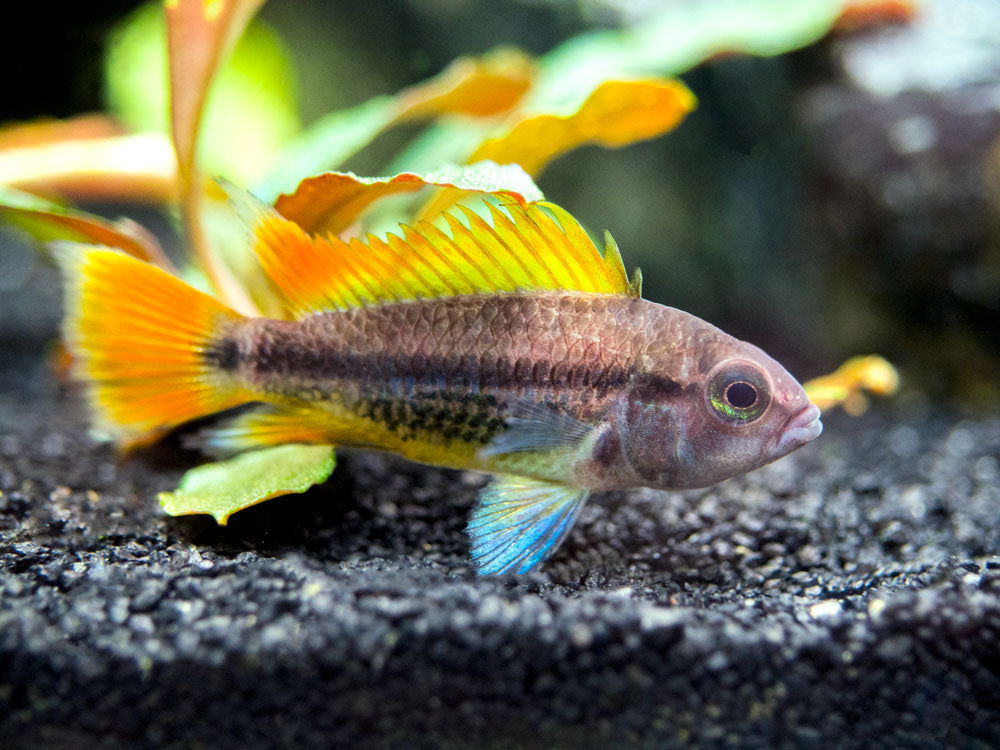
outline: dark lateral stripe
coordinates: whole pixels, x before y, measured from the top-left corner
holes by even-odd
[[[635,376],[632,382],[632,398],[649,403],[661,403],[674,400],[686,392],[700,388],[700,384],[694,383],[683,385],[665,376],[651,373],[643,373]]]
[[[511,362],[508,357],[492,355],[435,355],[430,357],[395,355],[384,352],[364,354],[334,350],[316,350],[292,343],[271,341],[267,346],[259,348],[251,364],[256,377],[268,380],[285,377],[318,383],[341,379],[370,383],[399,381],[439,386],[444,384],[485,388],[506,388],[523,386],[544,387],[588,388],[604,390],[622,387],[629,379],[629,372],[624,368],[609,368],[597,369],[586,365],[522,359]]]
[[[235,371],[241,363],[241,355],[238,343],[235,339],[227,336],[213,342],[204,352],[203,356],[207,362],[222,370],[229,372]]]

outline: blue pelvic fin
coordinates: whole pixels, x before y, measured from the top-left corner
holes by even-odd
[[[571,529],[589,494],[589,490],[519,476],[499,475],[481,492],[467,528],[471,541],[471,554],[479,575],[529,572],[555,551]]]
[[[518,400],[511,403],[505,416],[506,429],[478,452],[481,457],[489,457],[497,455],[525,451],[554,449],[579,445],[593,431],[594,427],[568,414],[560,412],[545,404],[524,400]]]

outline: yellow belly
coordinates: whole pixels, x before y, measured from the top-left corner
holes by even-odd
[[[530,451],[484,456],[479,454],[484,445],[423,430],[407,433],[390,427],[379,420],[359,416],[339,403],[329,401],[319,405],[299,406],[289,412],[289,432],[274,442],[304,442],[328,444],[394,453],[412,461],[442,467],[491,473],[514,474],[568,484],[574,484],[574,466],[580,458],[580,448]]]

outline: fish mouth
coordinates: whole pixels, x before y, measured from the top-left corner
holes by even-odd
[[[781,431],[777,447],[778,454],[783,455],[813,440],[821,434],[823,427],[820,417],[821,412],[818,407],[811,403],[788,419]]]

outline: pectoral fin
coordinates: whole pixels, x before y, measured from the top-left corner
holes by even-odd
[[[480,450],[479,455],[484,458],[502,454],[533,450],[548,450],[579,445],[589,436],[594,428],[570,415],[558,411],[546,405],[527,401],[516,401],[510,405],[505,421],[507,425],[506,429]]]
[[[482,575],[513,572],[524,573],[531,571],[557,549],[572,527],[589,494],[587,490],[519,476],[501,475],[485,488],[480,495],[467,528],[471,541],[471,553],[478,573]]]

